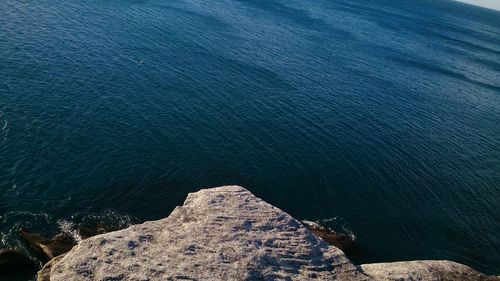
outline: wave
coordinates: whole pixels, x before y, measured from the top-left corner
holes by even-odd
[[[136,219],[128,215],[118,213],[117,211],[107,210],[100,213],[90,213],[92,214],[85,213],[81,213],[75,214],[69,219],[61,219],[57,220],[57,224],[60,232],[69,234],[78,242],[83,240],[83,236],[79,233],[82,227],[98,227],[101,225],[110,226],[116,229],[120,229],[125,228],[129,226],[138,222]]]
[[[56,235],[62,233],[70,234],[77,242],[83,240],[80,231],[82,227],[103,226],[112,226],[113,229],[118,229],[125,228],[140,221],[131,216],[123,214],[110,210],[107,210],[99,213],[78,213],[73,215],[69,218],[61,218],[55,219],[50,214],[44,213],[36,213],[28,211],[12,211],[0,216],[0,247],[7,248],[16,248],[28,253],[29,251],[25,243],[17,233],[21,228],[25,228],[35,233],[43,235]]]

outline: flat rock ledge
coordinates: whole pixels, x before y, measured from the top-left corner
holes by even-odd
[[[383,264],[353,265],[341,250],[328,244],[316,236],[290,215],[256,197],[241,186],[223,186],[190,193],[183,205],[176,208],[168,218],[132,226],[126,229],[96,236],[83,240],[63,257],[57,257],[39,272],[37,281],[71,281],[85,280],[108,281],[198,280],[406,280],[500,280],[500,278],[483,275],[466,266],[446,261],[419,261]]]

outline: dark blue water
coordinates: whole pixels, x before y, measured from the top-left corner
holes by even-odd
[[[416,0],[300,1],[259,0],[197,1],[118,1],[2,0],[0,6],[0,231],[4,246],[24,246],[14,232],[19,226],[46,233],[94,218],[126,222],[138,222],[166,217],[193,190],[226,184],[239,184],[300,219],[323,220],[332,227],[354,232],[358,242],[350,257],[357,263],[415,259],[453,259],[488,273],[500,273],[500,12],[447,1]]]

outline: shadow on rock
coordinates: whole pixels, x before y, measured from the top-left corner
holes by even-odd
[[[78,232],[82,239],[85,239],[94,236],[110,232],[119,230],[124,228],[127,226],[113,225],[108,225],[100,223],[94,223],[92,224],[83,224],[79,226],[78,227]]]
[[[38,271],[37,276],[37,281],[50,281],[50,271],[51,271],[53,266],[61,259],[66,255],[64,254],[57,257],[56,257],[45,264],[42,269]]]

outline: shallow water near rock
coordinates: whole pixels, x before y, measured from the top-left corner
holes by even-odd
[[[447,259],[464,263],[486,273],[499,274],[500,255],[500,125],[500,13],[454,2],[425,0],[417,1],[199,1],[46,1],[28,2],[8,0],[0,2],[0,237],[4,247],[24,247],[15,233],[21,226],[40,233],[53,233],[73,222],[76,226],[91,217],[106,218],[112,223],[130,223],[163,218],[184,200],[187,193],[201,188],[240,183],[260,197],[300,219],[330,221],[330,227],[356,234],[356,242],[350,257],[356,263],[419,259]]]

